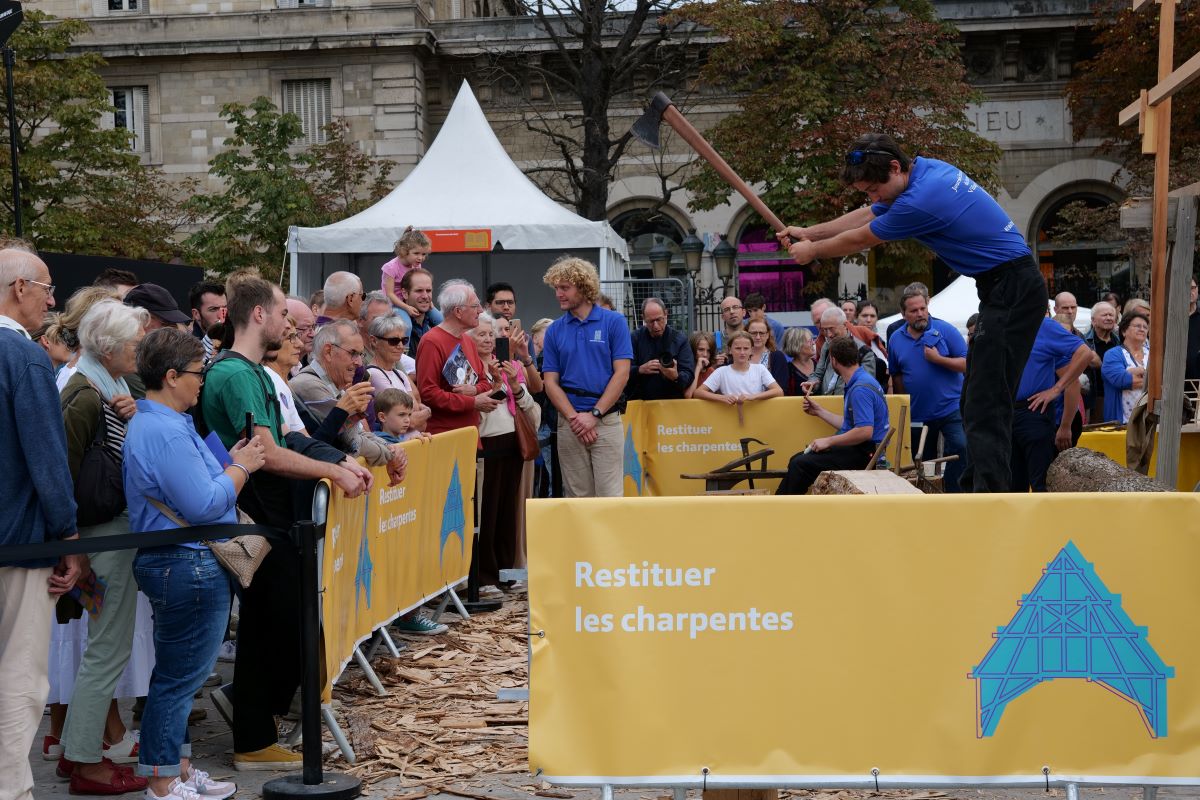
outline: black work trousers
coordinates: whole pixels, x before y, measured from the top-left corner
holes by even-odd
[[[1053,405],[1044,413],[1033,412],[1023,403],[1014,409],[1012,426],[1011,491],[1024,493],[1029,491],[1046,492],[1046,477],[1048,469],[1058,452],[1055,442],[1057,427],[1054,420]]]
[[[777,490],[776,495],[804,495],[815,481],[821,472],[832,470],[861,470],[866,466],[874,452],[876,445],[871,440],[858,445],[846,446],[835,446],[822,452],[798,453],[791,457],[788,465],[787,476],[783,478]]]
[[[1039,328],[1048,308],[1048,297],[1045,282],[1032,256],[1026,256],[999,265],[976,278],[980,306],[979,317],[968,352],[966,371],[960,404],[968,452],[968,464],[961,478],[963,492],[1007,492],[1011,483],[1012,417],[1016,390]]]

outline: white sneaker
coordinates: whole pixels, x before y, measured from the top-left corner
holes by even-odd
[[[144,794],[145,800],[205,800],[186,784],[182,782],[177,778],[170,785],[167,794],[162,796],[156,794],[151,788],[147,787]]]
[[[230,663],[234,662],[236,657],[236,640],[227,640],[222,642],[218,653],[217,660]]]
[[[225,781],[218,781],[211,779],[208,773],[192,766],[188,779],[182,783],[202,798],[208,798],[208,800],[224,800],[236,792],[237,788],[236,783]]]

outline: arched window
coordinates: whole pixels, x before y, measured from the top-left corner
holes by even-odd
[[[610,224],[617,233],[629,243],[629,271],[632,277],[643,278],[653,277],[648,253],[655,246],[655,236],[660,237],[673,254],[671,267],[672,275],[685,273],[683,256],[679,246],[685,235],[684,231],[671,215],[666,214],[661,209],[632,208],[619,212],[611,218]]]
[[[754,292],[763,295],[768,313],[803,311],[808,310],[808,303],[804,295],[804,287],[810,275],[807,267],[798,266],[780,247],[773,230],[764,224],[743,224],[736,238],[737,258],[737,297],[743,298]]]
[[[1035,246],[1039,263],[1051,296],[1064,291],[1073,293],[1081,306],[1089,306],[1098,301],[1101,294],[1112,290],[1127,298],[1137,288],[1129,257],[1123,253],[1123,238],[1112,215],[1112,225],[1098,224],[1108,216],[1093,213],[1109,208],[1121,200],[1118,190],[1110,184],[1095,182],[1079,182],[1062,187],[1047,198],[1036,213]]]

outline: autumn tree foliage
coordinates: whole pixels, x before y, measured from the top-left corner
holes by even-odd
[[[910,154],[922,154],[957,164],[985,187],[996,188],[999,148],[973,132],[965,115],[966,106],[981,99],[967,83],[953,26],[938,19],[932,3],[925,0],[718,0],[686,6],[680,13],[712,30],[721,42],[712,48],[703,76],[709,91],[727,94],[740,107],[707,132],[714,145],[746,181],[760,186],[767,205],[789,224],[813,224],[863,205],[864,196],[839,181],[844,154],[859,134],[878,131],[892,134]],[[728,200],[729,188],[707,167],[689,183],[699,208],[710,209]],[[918,251],[888,245],[890,251],[912,255]]]

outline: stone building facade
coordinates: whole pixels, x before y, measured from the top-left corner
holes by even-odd
[[[43,0],[38,7],[57,16],[86,18],[92,30],[76,42],[78,49],[99,52],[109,62],[103,73],[118,108],[116,123],[133,129],[142,159],[170,173],[207,179],[207,161],[221,150],[229,130],[218,113],[225,102],[248,103],[261,94],[302,117],[307,135],[315,140],[324,121],[342,116],[367,153],[397,162],[392,176],[398,181],[417,163],[437,131],[463,78],[470,80],[499,137],[517,164],[528,167],[547,157],[546,141],[526,130],[518,97],[539,91],[537,85],[497,77],[490,65],[495,53],[518,53],[529,60],[552,56],[552,45],[529,19],[492,0]],[[1003,2],[996,0],[934,0],[940,15],[958,25],[969,78],[988,98],[969,113],[980,133],[1003,146],[1000,200],[1032,244],[1040,242],[1062,204],[1081,199],[1096,205],[1122,199],[1113,181],[1119,165],[1095,155],[1095,141],[1074,142],[1063,90],[1076,62],[1089,53],[1091,0]],[[693,226],[711,247],[722,234],[740,246],[738,291],[764,290],[775,312],[803,310],[805,303],[792,289],[803,283],[805,272],[753,246],[765,233],[750,227],[751,212],[739,196],[712,212],[692,213],[686,191],[678,190],[663,205],[659,177],[645,151],[632,151],[611,187],[609,219],[634,240],[633,272],[648,275],[646,256],[654,230],[677,242]],[[1078,248],[1040,249],[1044,271],[1062,287],[1075,289],[1085,304],[1100,289],[1120,281],[1122,263],[1106,259],[1107,243],[1086,243]],[[701,127],[732,108],[733,99],[711,95],[688,117]],[[631,96],[613,111],[615,129],[640,115],[642,98]],[[851,292],[868,279],[866,269],[845,268],[842,285]],[[655,225],[631,228],[626,224],[648,206],[660,210]],[[711,258],[707,252],[701,281],[713,281]],[[687,152],[666,152],[665,159],[677,162],[691,158]]]

